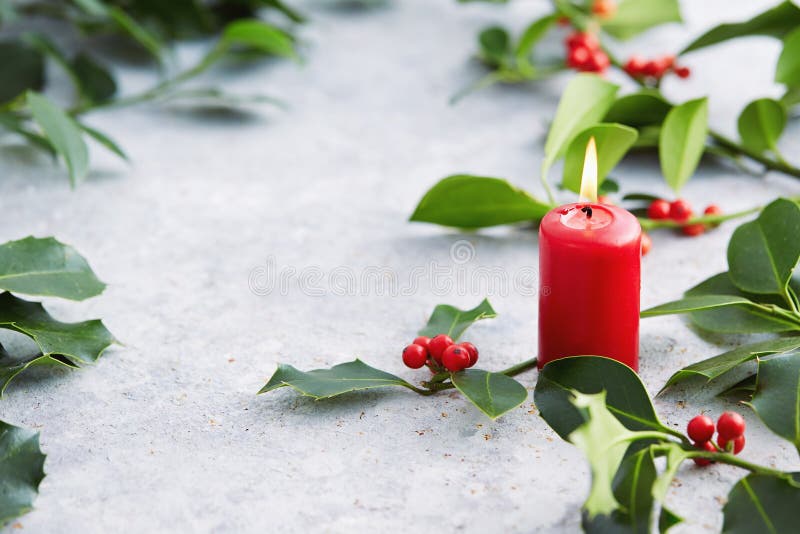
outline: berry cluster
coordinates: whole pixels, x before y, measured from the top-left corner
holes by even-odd
[[[652,201],[647,210],[647,217],[654,220],[662,220],[669,219],[682,224],[681,229],[682,233],[689,236],[696,236],[705,232],[707,227],[704,223],[683,224],[693,217],[694,212],[689,202],[683,199],[679,199],[672,202],[669,202],[663,199],[657,199]],[[717,205],[711,204],[704,209],[704,215],[721,215],[722,211]]]
[[[678,77],[683,79],[687,78],[691,75],[691,71],[688,67],[675,65],[675,55],[666,55],[653,59],[648,60],[638,55],[630,56],[624,67],[625,72],[633,78],[659,80],[666,74],[673,71]]]
[[[609,57],[602,49],[599,41],[593,33],[576,31],[572,33],[566,38],[565,43],[567,50],[567,65],[571,68],[584,72],[590,72],[603,73],[611,64]]]
[[[410,368],[417,369],[427,365],[434,373],[445,369],[451,372],[457,372],[475,365],[478,359],[478,350],[471,342],[455,343],[448,335],[440,334],[432,338],[421,336],[417,337],[414,341],[403,350],[402,356],[404,364]]]
[[[690,420],[687,426],[687,434],[697,448],[712,452],[731,452],[738,455],[745,447],[745,420],[740,414],[733,412],[724,412],[718,420],[716,426],[711,418],[705,415],[699,415]],[[706,458],[693,458],[694,463],[699,466],[706,466],[713,462]],[[716,429],[717,435],[717,440],[716,444],[711,440]]]

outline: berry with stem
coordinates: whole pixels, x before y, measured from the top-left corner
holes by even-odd
[[[718,439],[718,446],[723,450],[727,452],[731,452],[735,455],[738,455],[743,449],[745,445],[745,435],[741,435],[731,440]]]
[[[656,220],[662,220],[670,218],[671,208],[670,204],[666,200],[660,199],[652,201],[648,207],[647,214],[648,218]]]
[[[715,429],[714,421],[709,417],[705,415],[698,415],[689,421],[687,428],[687,434],[692,441],[701,443],[709,441],[713,436]]]
[[[718,439],[726,442],[737,438],[744,435],[746,427],[744,418],[739,413],[728,411],[721,415],[717,423]]]
[[[453,340],[447,334],[439,334],[431,339],[428,347],[428,351],[432,359],[438,364],[442,364],[442,357],[445,350],[450,346],[454,344]]]
[[[717,452],[717,449],[711,441],[706,441],[693,444],[696,448],[704,450],[710,452]],[[710,465],[713,461],[707,458],[691,458],[697,466],[702,467]]]

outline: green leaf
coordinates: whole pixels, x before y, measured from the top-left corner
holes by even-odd
[[[32,116],[56,151],[65,160],[69,173],[71,183],[73,187],[85,179],[88,169],[89,160],[87,147],[82,137],[82,133],[78,124],[55,104],[45,96],[34,92],[27,92],[27,100]]]
[[[609,358],[597,356],[578,356],[558,359],[550,362],[540,372],[534,394],[535,403],[544,419],[564,440],[582,423],[583,418],[570,401],[572,390],[586,394],[593,394],[605,391],[608,408],[625,427],[633,431],[648,430],[662,430],[666,428],[658,419],[648,394],[637,374],[625,365]]]
[[[687,296],[682,299],[659,305],[641,312],[641,317],[650,317],[662,315],[678,314],[729,306],[757,306],[757,304],[743,297],[734,295],[700,295],[696,296]]]
[[[463,228],[479,228],[541,219],[552,207],[503,180],[496,178],[465,175],[454,175],[441,180],[424,195],[410,218],[411,221],[432,223]]]
[[[494,420],[514,408],[518,406],[526,400],[528,395],[526,388],[516,380],[500,373],[494,373],[476,369],[469,369],[452,374],[452,382],[461,393],[485,414]]]
[[[282,30],[263,21],[252,19],[250,20],[240,20],[230,23],[224,29],[221,40],[222,46],[226,48],[232,46],[243,46],[263,53],[286,57],[296,57],[292,38]]]
[[[742,37],[760,35],[782,38],[797,27],[800,23],[800,9],[792,1],[786,0],[775,7],[760,14],[747,21],[736,23],[727,23],[716,26],[687,45],[681,53],[683,54],[735,38]]]
[[[357,359],[356,360],[336,365],[328,369],[317,369],[306,372],[299,371],[291,365],[281,364],[265,386],[260,390],[259,394],[269,392],[279,388],[289,386],[305,396],[309,396],[318,400],[332,397],[354,391],[394,386],[399,386],[411,388],[411,384],[396,376],[372,367]]]
[[[162,61],[161,51],[163,47],[161,42],[158,37],[153,34],[133,18],[120,8],[115,6],[107,8],[101,4],[100,5],[106,13],[116,24],[120,29],[146,50],[156,59],[160,62]],[[100,4],[94,2],[90,4]]]
[[[35,238],[30,236],[20,240],[7,242],[0,246],[0,289],[33,295],[59,297],[74,300],[83,300],[100,294],[106,285],[98,279],[86,261],[73,247],[64,244],[51,237],[45,238]]]
[[[507,32],[504,28],[497,26],[492,26],[481,31],[478,38],[482,57],[488,62],[493,65],[501,65],[505,63],[511,51],[511,45],[510,38]]]
[[[740,115],[737,122],[739,134],[744,144],[749,148],[759,153],[769,149],[777,153],[777,142],[783,132],[787,119],[787,113],[784,105],[774,99],[762,98],[751,102],[746,106]]]
[[[618,87],[596,75],[583,73],[573,77],[565,89],[561,98],[545,144],[545,159],[543,164],[545,176],[547,170],[560,156],[564,154],[573,138],[586,128],[600,121],[613,104]]]
[[[619,123],[638,128],[645,126],[661,125],[672,107],[657,90],[646,90],[620,97],[615,101],[604,117],[603,122]]]
[[[750,404],[767,427],[775,433],[794,444],[800,452],[800,352],[791,352],[759,361],[756,388],[753,398]]]
[[[536,71],[530,60],[532,52],[535,46],[544,36],[552,26],[559,16],[552,14],[538,19],[533,22],[524,30],[517,43],[514,52],[517,68],[522,72],[528,75],[531,75]]]
[[[116,93],[117,89],[116,82],[108,70],[87,54],[83,53],[79,53],[72,61],[71,66],[79,83],[80,91],[86,98],[92,102],[103,102],[108,100]]]
[[[724,518],[723,531],[727,534],[743,534],[762,533],[777,534],[795,532],[797,527],[797,506],[800,501],[800,484],[796,473],[793,478],[788,473],[786,478],[762,474],[749,474],[738,482],[729,493],[726,505],[723,509]]]
[[[83,131],[104,147],[125,161],[130,161],[127,155],[115,141],[105,134],[83,123],[79,123],[79,125]]]
[[[51,356],[35,356],[24,359],[18,359],[7,356],[0,357],[0,398],[4,395],[6,390],[10,384],[15,378],[29,369],[36,367],[64,367],[68,369],[75,369],[79,367],[65,358],[57,355]]]
[[[57,158],[57,154],[49,140],[36,132],[29,130],[26,124],[21,119],[14,115],[9,113],[0,113],[0,126],[9,131],[17,134],[23,137],[34,147],[45,152],[55,160]]]
[[[41,452],[39,444],[39,433],[14,426],[0,420],[0,528],[9,521],[31,510],[41,482],[45,476],[43,468],[46,456]]]
[[[465,330],[477,321],[489,318],[495,318],[497,314],[487,299],[485,299],[477,306],[469,310],[462,310],[450,305],[441,304],[436,306],[425,327],[418,332],[418,335],[431,337],[441,334],[446,334],[455,340],[458,340]]]
[[[653,27],[670,22],[682,22],[678,1],[674,0],[623,0],[618,6],[614,15],[609,19],[602,21],[601,26],[605,32],[619,39],[628,39]]]
[[[0,104],[11,101],[18,96],[28,90],[40,90],[44,84],[45,67],[43,55],[36,49],[21,41],[2,41],[0,45],[0,89]]]
[[[659,155],[662,172],[667,182],[677,194],[682,187],[694,172],[704,151],[706,138],[708,133],[708,110],[706,97],[701,99],[691,100],[673,108],[667,115],[662,126],[659,141]]]
[[[783,44],[783,48],[778,60],[776,68],[775,81],[786,85],[792,87],[800,85],[800,29],[797,29],[786,36]]]
[[[736,229],[729,242],[727,254],[731,281],[743,291],[760,294],[774,294],[787,296],[787,286],[800,256],[800,239],[796,239],[800,232],[800,206],[791,200],[777,199],[764,208],[756,220],[745,223]]]
[[[301,13],[290,6],[289,6],[280,0],[260,0],[261,3],[274,9],[280,12],[290,20],[296,23],[302,23],[306,22],[306,17]]]
[[[570,143],[565,156],[562,184],[565,188],[575,192],[579,192],[587,144],[591,136],[595,138],[598,158],[598,185],[602,184],[609,173],[619,162],[633,145],[638,135],[636,129],[620,124],[599,124],[588,128],[577,135]]]
[[[672,385],[683,382],[690,378],[699,376],[705,378],[707,382],[714,381],[729,372],[761,356],[782,353],[800,348],[800,336],[766,340],[761,342],[745,345],[688,366],[674,373],[665,384],[664,389]]]

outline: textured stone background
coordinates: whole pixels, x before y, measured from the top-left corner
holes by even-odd
[[[537,264],[536,238],[528,229],[500,229],[468,235],[405,221],[423,192],[439,178],[460,171],[503,177],[535,191],[545,132],[566,77],[528,87],[494,87],[449,107],[448,97],[482,73],[469,59],[477,29],[496,21],[519,29],[546,6],[544,2],[517,2],[507,7],[457,5],[454,1],[404,0],[368,9],[334,7],[326,0],[302,2],[313,20],[303,31],[307,61],[219,71],[210,79],[235,92],[267,92],[289,101],[290,111],[253,107],[248,114],[198,113],[153,106],[96,113],[90,122],[117,137],[133,158],[129,168],[96,149],[89,182],[70,192],[64,172],[21,147],[3,147],[0,156],[0,240],[52,235],[79,248],[110,287],[102,296],[84,303],[47,302],[49,310],[64,321],[99,316],[126,345],[112,350],[94,367],[81,372],[36,375],[16,381],[0,404],[1,419],[41,430],[47,473],[35,510],[18,521],[26,532],[355,531],[443,528],[447,531],[561,532],[579,530],[579,509],[588,488],[588,470],[580,453],[549,430],[530,402],[492,423],[457,395],[422,398],[403,391],[352,395],[338,402],[316,403],[286,391],[254,396],[281,360],[305,368],[330,365],[357,357],[413,380],[421,376],[402,367],[398,353],[439,301],[472,307],[486,293],[434,287],[427,279],[403,295],[379,294],[364,285],[350,296],[304,294],[295,278],[285,294],[255,295],[248,286],[249,274],[272,258],[278,267],[317,268],[326,276],[339,265],[360,273],[370,267],[389,267],[404,282],[415,267],[434,261],[451,268],[499,267],[512,273]],[[710,93],[713,125],[733,133],[736,113],[753,97],[780,94],[771,82],[779,44],[758,38],[709,49],[686,59],[696,74],[687,82],[666,80],[665,91],[675,100]],[[693,240],[658,231],[653,252],[644,260],[643,306],[675,298],[688,286],[725,268],[724,250],[735,223]],[[468,336],[482,348],[482,366],[497,369],[531,356],[536,342],[536,297],[511,292],[491,296],[500,316],[475,327]],[[643,321],[641,375],[653,394],[677,368],[721,350],[674,317]],[[743,209],[798,190],[797,181],[774,175],[752,176],[709,162],[686,187],[685,196],[699,206],[714,200],[726,210]],[[667,499],[688,521],[675,532],[718,531],[725,494],[742,472],[724,466],[698,470],[685,466]],[[673,51],[713,23],[752,14],[771,2],[685,2],[686,27],[659,28],[619,51]],[[746,458],[783,468],[798,468],[795,452],[750,416]],[[678,428],[702,409],[717,415],[728,406],[715,399],[675,392],[656,400],[661,417]],[[627,162],[616,174],[626,191],[667,191],[652,159]],[[153,81],[147,68],[124,69],[123,88],[130,92]],[[449,249],[461,238],[474,245],[475,257],[467,264],[454,264]],[[798,127],[792,123],[783,141],[786,155],[796,157]],[[187,62],[200,52],[200,45],[180,49]],[[532,389],[535,372],[520,377]]]

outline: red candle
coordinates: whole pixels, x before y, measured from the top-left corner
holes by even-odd
[[[573,355],[597,355],[611,357],[638,371],[638,341],[640,300],[641,228],[635,216],[620,207],[589,202],[578,202],[553,209],[541,221],[539,233],[540,292],[539,297],[539,343],[538,364],[540,369],[551,360]]]

